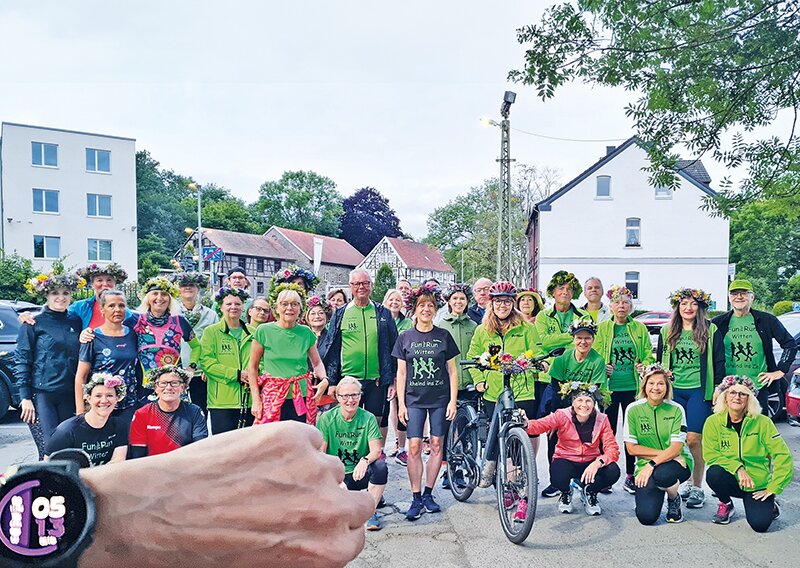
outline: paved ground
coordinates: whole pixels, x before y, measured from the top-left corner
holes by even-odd
[[[709,519],[716,509],[716,500],[708,496],[705,508],[684,511],[687,522],[672,526],[662,521],[657,526],[641,527],[633,515],[633,497],[623,492],[618,482],[612,495],[601,495],[603,516],[590,518],[578,506],[572,516],[557,513],[555,499],[539,499],[535,526],[524,546],[516,546],[506,541],[499,524],[493,491],[477,489],[468,503],[455,502],[449,492],[437,488],[436,496],[444,511],[438,514],[426,514],[412,524],[402,516],[410,499],[405,469],[390,459],[390,479],[386,495],[389,506],[381,510],[385,526],[382,531],[368,534],[364,551],[350,566],[354,568],[407,568],[411,566],[462,567],[554,567],[627,565],[631,566],[688,567],[701,566],[734,568],[743,567],[780,567],[793,565],[800,556],[800,541],[797,537],[800,520],[800,483],[793,482],[780,498],[782,515],[767,534],[756,534],[746,525],[740,501],[734,500],[739,514],[729,526],[716,526]],[[27,426],[10,417],[0,422],[0,467],[37,459]],[[800,461],[800,429],[781,423],[780,427],[796,458]],[[548,475],[541,455],[538,461],[540,479],[546,483]],[[795,461],[796,479],[800,479],[800,462]]]

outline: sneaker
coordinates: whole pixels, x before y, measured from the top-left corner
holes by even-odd
[[[549,498],[555,497],[561,494],[561,491],[553,486],[554,485],[550,485],[543,490],[542,489],[541,495],[542,497]]]
[[[423,512],[424,508],[422,499],[415,497],[412,502],[406,514],[406,519],[410,521],[414,521],[420,518]]]
[[[572,498],[573,493],[571,487],[569,492],[560,492],[560,495],[558,507],[559,512],[568,514],[572,513],[573,509]]]
[[[607,486],[609,487],[602,488],[600,491],[600,493],[607,494],[611,494],[613,493],[613,489],[612,486]]]
[[[518,502],[516,511],[513,517],[513,521],[516,523],[521,523],[525,522],[527,515],[527,508],[528,504],[526,498],[521,498]]]
[[[685,500],[689,498],[691,490],[693,486],[691,481],[687,481],[682,484],[679,489],[679,494],[682,499]]]
[[[401,450],[395,457],[395,459],[396,463],[402,466],[406,466],[407,468],[407,463],[408,457],[407,453],[405,450]]]
[[[386,502],[383,496],[381,496],[376,508],[378,509],[386,507]]]
[[[504,493],[504,505],[507,510],[512,508],[516,504],[519,499],[519,496],[517,492],[513,490],[505,490]]]
[[[450,483],[449,477],[446,470],[445,470],[442,475],[442,483],[441,485],[443,489],[448,490],[451,488]]]
[[[386,455],[384,451],[385,450],[381,450],[381,453],[379,457],[379,460],[386,460]]]
[[[773,503],[773,520],[775,520],[779,518],[781,513],[780,512],[780,508],[779,508],[777,500],[776,499]]]
[[[399,446],[397,440],[395,440],[395,443],[393,451],[389,454],[391,458],[392,457],[395,457],[398,453],[400,451]]]
[[[487,488],[491,486],[494,480],[496,471],[496,461],[487,461],[483,467],[481,474],[480,481],[478,486],[481,488]]]
[[[623,484],[623,489],[628,493],[634,495],[637,488],[635,484],[635,479],[633,475],[627,475],[625,480]]]
[[[382,524],[379,518],[377,513],[374,513],[366,523],[366,530],[373,531],[377,531],[382,529]]]
[[[718,505],[718,509],[716,514],[712,518],[713,523],[726,525],[730,523],[731,518],[734,516],[735,512],[734,505],[732,501],[727,504],[720,502]]]
[[[422,494],[422,504],[425,510],[429,513],[436,513],[441,511],[441,508],[435,501],[432,494]]]
[[[705,500],[705,495],[704,490],[700,487],[691,487],[690,494],[686,502],[687,508],[702,508],[704,504]]]
[[[600,515],[602,511],[598,499],[597,493],[588,491],[586,485],[584,485],[581,490],[580,495],[586,514],[590,516],[596,516]]]
[[[666,521],[672,523],[679,523],[684,520],[682,515],[681,506],[682,500],[679,493],[674,499],[667,498],[667,506]]]

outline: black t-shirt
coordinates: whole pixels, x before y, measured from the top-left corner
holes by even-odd
[[[405,401],[406,407],[431,408],[439,408],[447,405],[450,399],[450,389],[447,362],[461,353],[449,331],[434,326],[430,332],[422,332],[413,327],[400,334],[395,344],[392,354],[395,358],[404,360],[406,364],[406,380]]]
[[[85,451],[89,456],[93,466],[109,463],[115,448],[128,445],[128,427],[126,422],[115,417],[111,416],[103,427],[98,430],[87,423],[84,415],[79,415],[68,419],[58,426],[49,441],[45,451],[46,455],[50,455],[56,451],[68,448],[76,448]]]

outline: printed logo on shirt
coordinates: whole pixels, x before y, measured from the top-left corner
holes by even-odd
[[[627,363],[630,364],[634,363],[634,358],[635,356],[634,349],[630,347],[626,348],[612,348],[612,353],[611,357],[613,366],[623,366]]]
[[[348,321],[346,331],[350,332],[354,332],[358,330],[358,326],[356,322],[350,321]]]
[[[738,362],[750,363],[757,353],[754,349],[752,344],[748,341],[743,342],[731,342],[730,347],[731,352],[730,355],[731,359]]]
[[[720,449],[723,450],[729,450],[731,447],[731,443],[729,440],[725,439],[721,439],[720,442]]]
[[[639,430],[643,433],[647,434],[652,433],[653,429],[650,424],[649,421],[643,420],[642,419],[639,423]]]
[[[101,352],[103,356],[108,357],[111,355],[111,349],[109,348],[104,348]]]
[[[160,430],[162,429],[160,425],[148,425],[147,424],[146,429],[151,430]]]
[[[221,344],[221,352],[224,353],[231,353],[233,350],[231,343],[224,342],[222,343]]]
[[[678,347],[675,351],[676,364],[689,366],[693,366],[695,355],[695,350],[688,348],[686,349]]]

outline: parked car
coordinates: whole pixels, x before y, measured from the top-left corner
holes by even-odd
[[[31,303],[18,301],[0,300],[0,420],[4,417],[10,407],[19,407],[20,400],[12,365],[20,325],[18,317],[21,312],[31,312],[38,313],[41,307]]]
[[[671,312],[655,311],[649,311],[635,317],[634,319],[644,324],[647,328],[651,335],[657,335],[659,332],[662,326],[668,323],[671,316]]]
[[[800,426],[800,386],[800,351],[789,369],[781,380],[774,382],[770,389],[769,406],[770,416],[784,417],[784,410],[790,424]],[[790,312],[781,315],[777,318],[800,345],[800,312]],[[782,350],[777,342],[773,341],[773,352],[776,362],[781,358]]]

